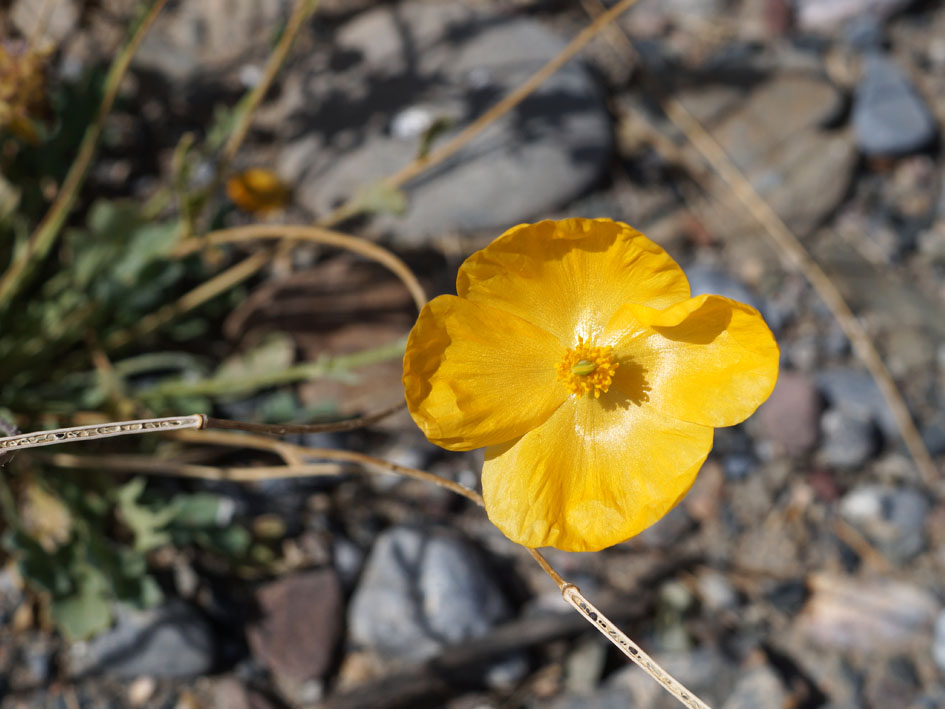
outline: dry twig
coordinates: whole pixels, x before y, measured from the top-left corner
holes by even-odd
[[[258,224],[210,232],[204,236],[191,238],[181,244],[177,251],[179,257],[202,249],[229,243],[238,243],[262,239],[281,239],[319,243],[352,251],[380,263],[402,280],[420,310],[426,302],[426,294],[415,276],[401,259],[383,247],[355,236],[329,230],[322,227],[299,225]],[[133,327],[113,333],[106,341],[106,347],[115,348],[125,345],[171,321],[177,316],[192,309],[252,276],[269,262],[269,251],[258,251],[202,284],[179,299],[144,317]]]

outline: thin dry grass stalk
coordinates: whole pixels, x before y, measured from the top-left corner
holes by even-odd
[[[277,239],[287,241],[310,242],[348,250],[375,261],[389,270],[401,280],[410,293],[419,311],[427,301],[425,292],[414,274],[405,263],[388,249],[362,238],[316,226],[275,224],[271,225],[258,224],[214,231],[185,244],[178,249],[178,255],[182,255],[213,246],[252,241],[262,239]]]
[[[401,259],[385,248],[365,239],[315,226],[297,225],[260,224],[213,231],[201,237],[194,237],[183,242],[175,253],[181,257],[203,249],[230,243],[239,243],[265,239],[312,242],[344,249],[358,253],[383,265],[400,278],[410,293],[419,310],[427,301],[426,294],[416,277]],[[123,346],[171,321],[177,316],[194,308],[252,276],[270,262],[269,250],[257,252],[207,281],[177,300],[142,318],[135,326],[113,333],[104,343],[109,350]]]
[[[217,172],[217,185],[221,176],[225,173],[247,135],[255,111],[262,101],[283,64],[299,32],[306,22],[315,12],[319,4],[319,0],[298,0],[287,23],[278,43],[269,56],[261,78],[244,100],[241,114],[227,138],[221,152],[221,157]]]
[[[587,600],[576,586],[567,583],[561,590],[563,598],[570,605],[635,663],[685,706],[691,709],[710,709],[709,706],[668,673],[654,660],[616,626],[598,609]]]
[[[117,54],[110,67],[104,83],[104,95],[94,121],[86,128],[77,154],[51,206],[22,249],[17,251],[7,270],[0,278],[0,313],[4,310],[15,296],[35,265],[47,255],[55,242],[84,182],[104,128],[105,120],[112,108],[121,83],[142,40],[165,4],[167,0],[154,0],[148,12],[139,24],[126,44]]]
[[[871,339],[831,279],[808,253],[800,241],[732,161],[719,143],[679,100],[661,92],[654,82],[648,82],[667,117],[687,138],[759,224],[786,266],[802,273],[831,311],[877,384],[895,419],[899,430],[922,479],[931,492],[941,496],[942,485],[939,472],[913,420],[905,400]],[[607,36],[615,48],[628,61],[636,61],[637,55],[626,32],[618,26],[613,26]],[[585,10],[593,17],[604,17],[604,7],[599,0],[581,0]]]

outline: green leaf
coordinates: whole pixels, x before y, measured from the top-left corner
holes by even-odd
[[[111,608],[106,595],[108,586],[107,579],[92,566],[82,565],[75,573],[76,592],[69,596],[54,598],[51,605],[52,618],[66,639],[70,641],[84,640],[108,628],[112,620]]]
[[[406,195],[403,190],[389,185],[383,182],[378,182],[360,189],[355,196],[351,210],[353,214],[389,213],[400,216],[406,212],[408,204]]]
[[[291,365],[295,356],[295,347],[291,338],[283,333],[270,333],[257,346],[239,353],[225,360],[218,369],[215,375],[215,379],[230,380],[236,382],[249,380],[285,369]]]
[[[55,596],[67,594],[75,588],[74,581],[70,574],[73,552],[71,545],[62,546],[52,553],[47,552],[38,542],[22,531],[18,530],[5,536],[4,545],[18,560],[19,570],[23,578],[36,587]]]
[[[138,499],[143,492],[146,484],[145,478],[133,478],[117,491],[118,514],[135,536],[134,549],[139,552],[146,552],[164,545],[171,541],[170,535],[165,528],[177,512],[172,505],[166,505],[155,510],[139,503]]]
[[[299,404],[293,392],[283,389],[266,396],[257,409],[257,415],[264,423],[285,423],[299,420]]]
[[[179,495],[175,497],[172,503],[175,509],[175,513],[171,521],[172,526],[178,529],[183,527],[198,528],[213,528],[221,526],[228,514],[227,507],[231,508],[232,503],[222,497],[207,493],[196,493],[188,495]]]

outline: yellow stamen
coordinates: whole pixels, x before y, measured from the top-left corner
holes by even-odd
[[[557,375],[556,380],[562,382],[571,394],[582,395],[593,393],[595,398],[608,391],[618,364],[612,357],[612,346],[596,346],[579,336],[577,345],[567,351],[562,359],[556,366]]]

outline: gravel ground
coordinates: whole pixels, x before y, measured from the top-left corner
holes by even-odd
[[[717,431],[715,447],[690,494],[662,521],[631,541],[592,555],[549,551],[550,561],[705,702],[726,709],[800,707],[945,707],[945,486],[922,480],[885,401],[828,307],[659,108],[671,94],[702,121],[829,276],[876,344],[939,468],[945,451],[945,170],[939,144],[945,111],[945,6],[906,0],[640,0],[618,23],[627,35],[602,35],[526,102],[450,160],[408,186],[408,211],[345,226],[389,245],[415,267],[431,292],[449,292],[461,259],[512,224],[546,217],[604,216],[629,222],[665,247],[685,268],[694,292],[724,294],[760,308],[782,347],[781,377],[772,398],[745,424]],[[252,579],[233,578],[188,553],[157,561],[170,601],[146,613],[124,612],[104,636],[68,647],[31,616],[15,573],[0,572],[0,707],[542,707],[671,707],[675,702],[572,613],[528,554],[508,541],[469,503],[415,481],[348,475],[325,481],[214,487],[235,499],[240,523],[276,516],[283,573]],[[443,118],[445,141],[550,58],[589,21],[579,4],[500,0],[378,2],[324,2],[259,115],[237,167],[269,164],[294,185],[291,222],[322,214],[347,194],[409,163],[426,128]],[[162,16],[142,47],[117,125],[150,125],[117,132],[93,175],[91,189],[142,194],[167,172],[178,137],[258,78],[272,30],[289,12],[288,2],[177,2]],[[405,333],[413,316],[409,299],[391,278],[351,258],[298,258],[292,280],[273,270],[225,325],[234,340],[273,329],[287,333],[305,358],[360,350]],[[451,454],[429,445],[403,413],[369,430],[307,439],[308,444],[350,447],[476,486],[481,453]],[[117,34],[111,2],[60,1],[46,32],[62,43],[56,71],[80,73]],[[321,381],[298,387],[303,406],[331,400],[340,413],[362,411],[401,397],[398,361],[370,365],[357,382]],[[28,33],[32,0],[16,0],[7,12],[20,32]],[[228,416],[251,417],[254,404],[241,401]]]

